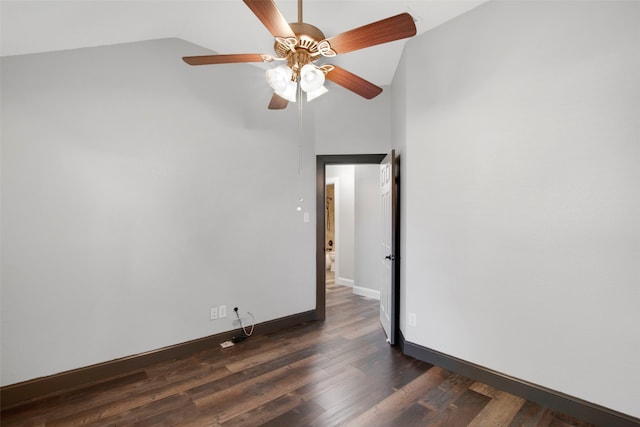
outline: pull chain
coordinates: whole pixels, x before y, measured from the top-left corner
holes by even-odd
[[[302,178],[303,160],[303,136],[302,113],[302,91],[300,86],[298,83],[297,91],[297,95],[298,103],[297,101],[298,125],[298,192],[299,196],[298,205],[296,209],[298,211],[302,211],[302,205],[304,201],[302,189],[303,185],[302,184],[303,176]]]

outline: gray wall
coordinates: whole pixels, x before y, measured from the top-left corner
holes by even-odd
[[[253,312],[259,322],[315,309],[314,241],[315,235],[313,132],[305,136],[303,177],[298,176],[297,114],[295,107],[275,115],[265,109],[270,97],[261,69],[248,66],[188,67],[179,57],[204,52],[192,45],[175,39],[43,54],[2,58],[2,384],[9,384],[163,347],[235,328],[231,318],[209,321],[209,306],[224,304]],[[311,221],[307,224],[295,207],[302,192]],[[304,128],[313,129],[312,119]]]
[[[383,92],[372,100],[365,99],[337,86],[328,84],[326,85],[331,88],[330,96],[326,94],[311,103],[314,109],[316,152],[320,154],[355,154],[388,153],[391,147],[391,88],[383,86]]]
[[[381,229],[380,170],[380,165],[365,165],[354,165],[355,193],[354,203],[355,207],[355,259],[354,292],[371,298],[380,299],[380,283],[382,271],[382,260],[385,255],[381,253],[382,236]]]
[[[209,307],[224,304],[253,312],[258,323],[315,308],[315,152],[383,153],[389,149],[388,95],[365,102],[350,92],[329,83],[330,93],[305,106],[300,113],[295,103],[282,112],[266,110],[271,94],[261,68],[243,64],[206,67],[188,67],[179,58],[209,52],[175,38],[146,42],[1,58],[2,170],[1,385],[5,385],[152,350],[236,328],[231,318],[209,321]],[[353,138],[348,125],[355,126],[362,138]],[[303,222],[303,212],[309,212],[310,223]],[[295,210],[303,196],[302,213]]]
[[[640,2],[534,2],[489,2],[409,42],[393,86],[392,104],[407,114],[394,113],[394,137],[403,162],[403,260],[402,331],[408,341],[635,416],[640,416],[636,379],[640,378],[640,261],[640,79]],[[409,313],[417,314],[417,327],[409,327],[403,318]]]

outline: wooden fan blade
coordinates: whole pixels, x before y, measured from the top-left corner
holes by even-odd
[[[268,106],[268,109],[275,110],[285,109],[288,105],[288,101],[274,93]]]
[[[268,55],[254,54],[223,54],[221,55],[215,55],[193,56],[184,57],[182,58],[188,65],[198,65],[221,64],[230,63],[253,62],[267,62]]]
[[[331,81],[367,99],[371,99],[380,94],[383,90],[379,87],[364,79],[340,67],[334,66],[333,70],[327,73],[326,79]]]
[[[416,28],[412,17],[407,13],[403,13],[398,15],[368,24],[337,35],[327,39],[332,49],[338,54],[345,53],[372,46],[414,36],[416,33]]]
[[[274,37],[281,37],[285,38],[292,37],[297,37],[277,7],[273,0],[243,0],[244,2],[252,11],[269,31]]]

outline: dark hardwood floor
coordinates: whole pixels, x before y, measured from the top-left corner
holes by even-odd
[[[256,335],[229,349],[217,347],[188,357],[150,366],[123,376],[5,410],[1,415],[1,426],[151,425],[212,426],[434,426],[540,426],[559,427],[592,425],[549,410],[486,385],[403,355],[397,349],[388,346],[378,321],[378,301],[352,295],[351,288],[327,284],[327,321],[304,324],[281,332],[262,335],[258,329]]]

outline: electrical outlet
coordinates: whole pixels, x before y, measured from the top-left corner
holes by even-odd
[[[225,305],[220,305],[218,308],[218,314],[219,318],[226,318],[227,316],[227,306]]]
[[[417,322],[416,313],[409,312],[408,315],[408,326],[415,327],[417,326]]]
[[[218,307],[211,307],[210,310],[210,320],[216,320],[218,317]]]

